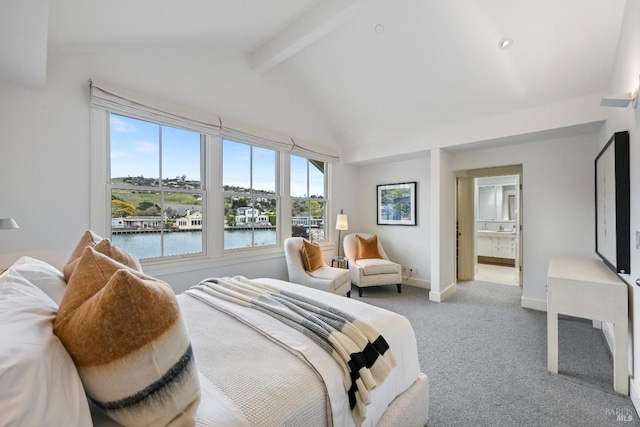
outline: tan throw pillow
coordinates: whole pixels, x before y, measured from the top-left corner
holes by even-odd
[[[321,248],[319,245],[310,242],[306,240],[303,240],[303,245],[301,249],[301,253],[305,270],[309,271],[313,271],[323,267],[324,265],[323,257]]]
[[[114,260],[119,262],[137,271],[142,272],[143,270],[138,258],[134,256],[126,251],[113,245],[109,239],[104,239],[95,245],[94,249],[98,252],[103,254],[109,257]]]
[[[364,238],[359,235],[356,235],[357,241],[357,248],[358,250],[357,259],[382,258],[378,250],[377,234],[367,239]]]
[[[63,273],[65,281],[69,282],[68,281],[76,266],[84,250],[88,246],[94,247],[103,239],[92,231],[87,229],[83,235],[73,251],[67,262],[63,268]]]
[[[168,284],[127,267],[89,247],[85,249],[69,282],[54,323],[54,332],[60,339],[74,361],[89,399],[108,416],[122,425],[192,425],[200,397],[198,374],[190,342],[175,295]]]
[[[87,247],[92,247],[97,251],[129,267],[141,272],[143,271],[138,258],[129,253],[124,250],[113,245],[109,239],[104,239],[99,237],[90,231],[87,231],[72,254],[72,259],[74,255],[80,248],[84,250]],[[65,265],[63,269],[63,273],[67,282],[75,270],[83,251],[80,251],[79,255]],[[86,246],[81,247],[82,243]]]

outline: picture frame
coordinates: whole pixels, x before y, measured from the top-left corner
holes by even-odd
[[[417,182],[406,182],[400,183],[377,185],[377,225],[394,225],[417,226],[416,209],[417,205],[416,192]]]
[[[623,274],[630,274],[630,175],[629,152],[629,131],[615,133],[596,157],[595,162],[595,227],[595,252],[613,272]]]

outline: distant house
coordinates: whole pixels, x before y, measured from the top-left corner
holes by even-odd
[[[163,205],[166,213],[167,208],[171,208],[171,217],[176,218],[182,217],[186,216],[188,212],[194,212],[201,211],[202,207],[198,205],[190,205],[180,204],[166,203]]]
[[[124,224],[124,228],[135,229],[161,229],[165,220],[161,217],[155,216],[131,216],[124,218],[120,218]]]
[[[203,219],[202,213],[198,211],[192,212],[188,210],[185,216],[176,219],[174,224],[174,228],[181,230],[202,230]]]
[[[125,226],[125,222],[123,218],[112,218],[112,228],[118,229],[126,227]]]
[[[248,207],[239,207],[236,212],[235,221],[237,225],[241,225],[250,224],[258,222],[260,217],[266,217],[263,215],[261,215],[259,210],[254,208]],[[266,220],[268,221],[268,217]]]

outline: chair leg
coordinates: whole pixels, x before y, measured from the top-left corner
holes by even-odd
[[[397,284],[397,287],[398,293],[401,293],[401,284],[399,284],[401,283]]]
[[[346,295],[348,298],[351,298],[351,291],[348,291]]]
[[[362,297],[362,288],[358,287],[359,298],[360,297]]]

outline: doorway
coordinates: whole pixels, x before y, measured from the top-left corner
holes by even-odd
[[[518,263],[518,243],[519,231],[517,226],[519,211],[519,175],[503,175],[474,178],[474,187],[475,265],[474,279],[509,285],[519,285],[519,279],[516,267]]]
[[[523,267],[522,244],[523,240],[522,189],[522,165],[480,169],[457,172],[456,210],[457,220],[457,281],[479,280],[523,287]]]

